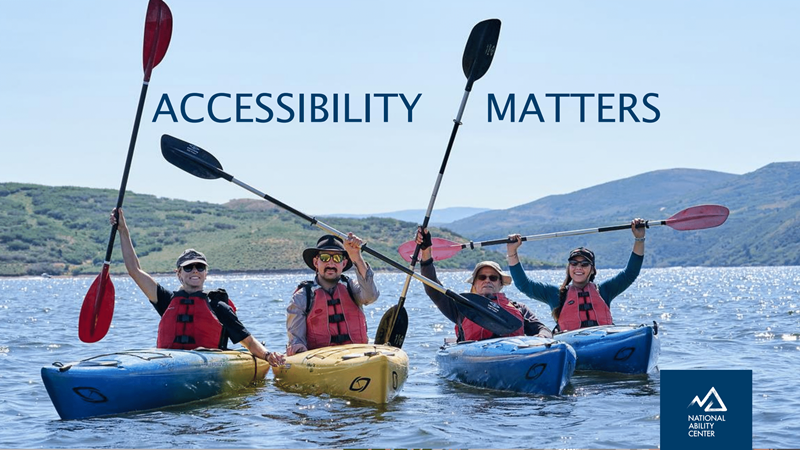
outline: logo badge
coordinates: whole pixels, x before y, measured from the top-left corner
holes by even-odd
[[[97,389],[93,387],[76,387],[72,390],[83,400],[90,403],[104,403],[108,401],[108,398],[101,392]]]
[[[702,402],[697,395],[688,406],[690,407],[695,404],[701,407],[706,406],[704,411],[709,412],[726,412],[727,408],[718,394],[714,387],[712,387],[703,399]],[[711,408],[714,404],[713,400],[721,407],[718,408]],[[715,397],[710,403],[709,400],[712,395]]]
[[[352,381],[349,390],[357,392],[362,392],[366,390],[370,383],[371,379],[369,378],[357,377]]]
[[[752,371],[746,370],[661,370],[661,439],[661,450],[703,450],[714,449],[737,450],[752,450]]]

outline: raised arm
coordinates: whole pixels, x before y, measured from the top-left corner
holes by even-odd
[[[558,286],[539,282],[531,279],[526,274],[518,257],[518,248],[522,245],[521,234],[513,234],[508,236],[512,241],[507,246],[507,255],[510,273],[512,277],[515,287],[528,297],[545,303],[549,305],[551,309],[558,307],[559,303]]]
[[[376,301],[380,295],[377,285],[374,281],[374,272],[364,260],[361,251],[362,240],[352,233],[349,233],[344,243],[345,249],[356,270],[356,280],[351,286],[353,291],[354,299],[359,305],[367,305]]]
[[[125,265],[127,271],[140,289],[153,304],[157,303],[157,283],[150,275],[141,269],[140,264],[131,240],[130,233],[125,220],[123,210],[120,208],[112,211],[110,219],[112,225],[116,224]]]
[[[420,265],[421,271],[421,275],[435,282],[439,282],[436,273],[432,257],[430,233],[426,229],[424,230],[420,227],[417,232],[416,239],[417,243],[421,245],[421,260]],[[454,300],[442,293],[426,285],[424,288],[428,296],[442,313],[446,317],[454,323],[459,323],[459,312]]]

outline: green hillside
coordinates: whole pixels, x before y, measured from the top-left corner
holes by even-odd
[[[176,258],[186,248],[193,247],[206,253],[210,260],[211,270],[218,272],[296,270],[307,269],[301,258],[302,249],[314,245],[323,231],[263,200],[235,200],[223,205],[162,198],[128,192],[125,198],[124,208],[134,244],[144,269],[152,274],[173,271]],[[52,274],[58,275],[97,274],[102,266],[111,228],[107,219],[117,200],[117,191],[74,187],[54,187],[15,183],[0,183],[0,276]],[[353,232],[369,243],[370,247],[407,266],[396,252],[398,246],[413,237],[416,224],[383,218],[325,220],[341,232]],[[451,259],[436,264],[443,268],[472,268],[477,261],[488,258],[503,263],[503,255],[495,252],[466,251]],[[125,271],[116,238],[111,270],[117,273]],[[388,265],[368,255],[364,257],[375,269],[389,269]],[[451,232],[435,231],[436,235],[457,241],[465,239]]]
[[[546,197],[511,209],[489,211],[448,224],[446,229],[433,229],[434,235],[460,242],[496,239],[517,232],[528,235],[623,224],[635,217],[660,221],[690,206],[709,203],[725,205],[732,211],[726,223],[716,228],[693,231],[677,231],[664,226],[648,230],[645,267],[706,266],[800,265],[800,162],[773,163],[743,176],[691,169],[662,170],[604,184],[563,195]],[[314,244],[323,231],[265,201],[253,199],[235,200],[223,205],[170,199],[128,192],[124,205],[136,249],[147,272],[171,272],[176,256],[190,246],[208,254],[214,272],[306,270],[301,258],[302,249]],[[0,183],[0,275],[97,274],[102,264],[110,232],[108,216],[117,198],[117,191],[72,187],[53,187],[14,183]],[[526,268],[561,266],[570,248],[582,245],[595,249],[599,268],[624,267],[632,246],[631,233],[623,231],[528,242],[520,248]],[[395,250],[414,235],[415,224],[388,218],[325,218],[326,223],[342,231],[357,233],[373,248],[405,265]],[[452,259],[436,263],[440,268],[469,268],[484,258],[504,263],[505,245],[483,250],[464,250]],[[112,261],[112,272],[124,272],[117,242]],[[386,264],[367,255],[366,259],[377,269],[390,269]]]
[[[647,234],[645,267],[704,266],[800,265],[800,162],[772,163],[753,172],[741,175],[698,170],[678,169],[652,172],[563,195],[546,197],[508,210],[490,211],[449,224],[447,228],[474,240],[496,239],[515,232],[529,235],[623,224],[636,217],[652,220],[662,220],[690,206],[702,204],[719,204],[728,207],[731,213],[726,223],[716,228],[692,231],[677,231],[665,226],[651,229]],[[520,250],[521,254],[554,263],[563,263],[570,249],[581,245],[591,247],[597,255],[598,267],[624,267],[633,245],[632,234],[626,230],[606,233],[551,239],[525,243]]]

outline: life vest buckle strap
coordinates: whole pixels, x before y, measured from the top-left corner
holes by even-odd
[[[607,325],[614,324],[609,306],[600,293],[597,287],[594,283],[588,283],[583,289],[570,286],[562,303],[562,308],[557,320],[559,327],[562,331],[570,330],[601,325]]]
[[[183,344],[193,344],[196,342],[195,341],[194,337],[185,335],[179,335],[174,338],[174,343]]]
[[[329,315],[329,322],[332,323],[337,323],[342,322],[346,319],[345,318],[344,314],[332,314],[334,315]]]
[[[180,300],[180,304],[189,305],[195,304],[194,303],[194,299],[190,298],[183,298]]]
[[[177,315],[177,321],[181,323],[189,323],[193,322],[193,315],[187,314],[181,314]]]
[[[340,304],[340,299],[334,298],[335,299],[331,299],[327,300],[327,305],[330,306],[334,306]]]
[[[349,334],[340,334],[338,335],[332,335],[331,338],[331,343],[340,344],[351,341]]]

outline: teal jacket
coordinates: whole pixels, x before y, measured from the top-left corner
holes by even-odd
[[[510,266],[510,273],[513,279],[516,288],[526,295],[531,298],[548,304],[552,310],[558,307],[560,303],[559,294],[559,286],[531,280],[525,273],[521,263]],[[612,278],[599,284],[598,289],[601,296],[610,307],[611,301],[631,285],[639,275],[644,257],[636,254],[632,252],[625,269]]]

